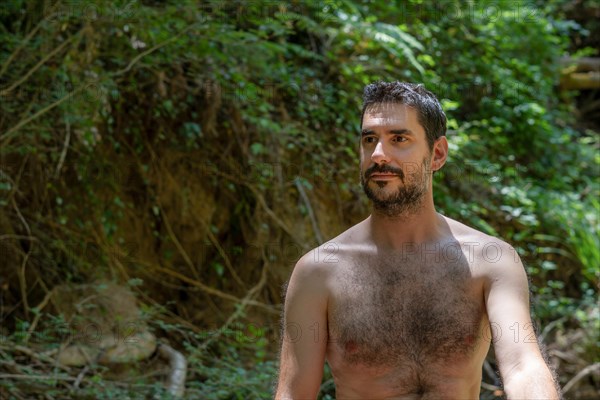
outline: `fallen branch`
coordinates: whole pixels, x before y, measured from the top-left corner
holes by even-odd
[[[32,246],[34,242],[30,242],[30,244],[24,257],[20,268],[17,272],[21,294],[25,317],[29,320],[29,306],[27,296],[26,270],[27,262],[31,254]],[[32,236],[30,227],[20,211],[14,196],[11,198],[14,209],[25,228],[27,232],[27,236]]]
[[[495,397],[499,397],[504,396],[504,389],[498,386],[492,385],[482,381],[481,383],[481,387],[486,390],[491,391]]]
[[[180,352],[165,344],[159,344],[158,349],[158,354],[164,359],[169,360],[170,370],[167,381],[167,391],[173,396],[178,398],[183,397],[185,390],[185,385],[187,370],[187,362],[184,356]]]
[[[266,264],[263,267],[261,274],[261,277],[258,283],[248,291],[246,295],[241,301],[235,312],[232,313],[224,324],[218,330],[215,335],[213,335],[200,346],[202,350],[206,349],[209,345],[211,343],[222,335],[226,330],[235,320],[241,316],[247,306],[251,302],[253,297],[257,295],[264,286],[266,282],[267,274],[267,269]]]
[[[27,347],[20,345],[15,345],[11,347],[11,348],[32,358],[44,362],[51,364],[56,367],[66,372],[70,372],[72,370],[68,367],[60,364],[56,362],[56,360],[44,354],[38,353]]]
[[[567,316],[565,316],[550,322],[543,330],[538,339],[539,342],[544,342],[549,332],[557,326],[562,323],[567,319]]]
[[[72,390],[73,391],[79,388],[79,386],[85,375],[89,370],[90,369],[89,365],[90,364],[84,366],[84,367],[78,375],[75,382],[74,382]]]
[[[0,374],[0,380],[5,379],[28,380],[48,380],[67,381],[71,382],[76,380],[76,378],[70,376],[58,375],[43,375],[21,374]]]
[[[45,296],[43,300],[39,303],[37,307],[34,307],[36,314],[28,330],[26,335],[23,340],[23,344],[27,344],[31,336],[37,325],[42,314],[41,312],[49,302],[55,290],[50,290]]]
[[[158,266],[153,266],[156,270],[160,271],[177,278],[198,288],[207,293],[230,301],[236,302],[240,302],[243,300],[234,296],[211,287],[206,285],[201,282],[188,277],[176,271],[166,268]],[[246,303],[249,305],[259,307],[268,311],[272,313],[279,314],[279,311],[275,310],[274,307],[268,305],[257,301],[250,300]]]
[[[600,371],[600,362],[599,362],[588,366],[575,375],[562,389],[563,393],[564,394],[565,394],[571,389],[572,389],[577,382],[586,376],[597,371]]]
[[[3,234],[5,235],[0,235],[0,240],[6,240],[10,239],[17,240],[23,240],[36,241],[38,240],[36,237],[23,235]]]

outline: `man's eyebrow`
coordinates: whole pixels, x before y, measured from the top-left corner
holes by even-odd
[[[407,134],[414,135],[414,134],[411,130],[407,129],[394,129],[387,132],[394,134]]]
[[[361,132],[361,136],[367,136],[373,134],[374,132],[373,130],[363,129]]]
[[[392,134],[405,134],[414,135],[414,134],[411,130],[407,129],[393,129],[388,131],[385,133]],[[373,130],[367,129],[363,129],[361,132],[361,136],[366,136],[371,135],[375,133]]]

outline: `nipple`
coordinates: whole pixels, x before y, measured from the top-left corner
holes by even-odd
[[[358,346],[356,342],[352,340],[349,340],[345,345],[345,351],[348,353],[353,353],[357,351],[358,350]]]
[[[465,343],[468,345],[472,345],[474,343],[475,339],[474,335],[470,334],[465,336]]]

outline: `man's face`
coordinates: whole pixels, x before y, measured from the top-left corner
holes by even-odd
[[[430,190],[431,162],[431,152],[428,146],[424,129],[417,120],[417,112],[412,108],[402,104],[384,103],[374,105],[368,108],[364,114],[360,149],[361,159],[361,184],[367,196],[373,203],[375,208],[386,215],[392,217],[413,213],[420,208],[426,193]]]

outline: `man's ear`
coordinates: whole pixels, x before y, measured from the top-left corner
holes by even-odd
[[[448,142],[446,137],[443,136],[435,140],[432,152],[432,158],[431,167],[432,171],[436,171],[442,168],[446,161],[448,153]]]

